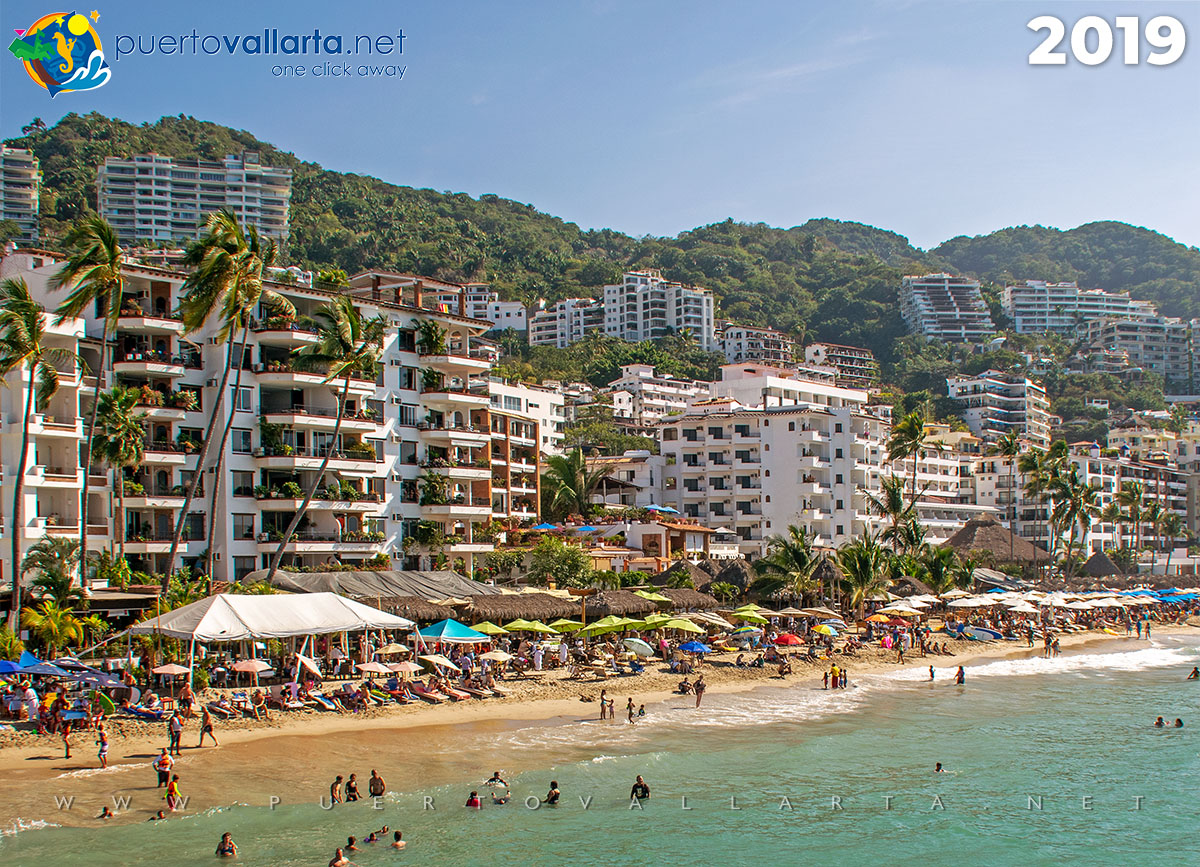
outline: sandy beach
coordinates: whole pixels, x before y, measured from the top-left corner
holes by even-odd
[[[190,813],[235,803],[268,805],[272,799],[316,801],[336,774],[358,773],[365,795],[365,779],[375,767],[388,782],[390,792],[403,792],[473,777],[494,765],[512,773],[512,758],[499,747],[488,750],[489,735],[533,725],[626,725],[623,708],[628,697],[651,713],[694,706],[694,697],[673,694],[680,677],[659,663],[641,676],[579,681],[566,679],[562,671],[546,672],[540,679],[510,681],[512,696],[448,704],[381,707],[350,715],[314,711],[272,712],[271,721],[240,720],[216,721],[220,747],[196,748],[200,723],[188,720],[177,766]],[[92,733],[84,732],[73,737],[72,758],[64,760],[61,739],[28,732],[4,733],[0,742],[0,771],[9,784],[0,791],[0,814],[7,821],[52,818],[57,824],[93,826],[100,808],[128,795],[130,804],[111,823],[143,821],[163,806],[150,763],[167,741],[165,725],[118,719],[111,722],[109,769],[99,770]],[[851,685],[857,675],[896,672],[909,668],[970,666],[984,661],[1042,655],[1041,647],[1029,648],[1022,642],[955,643],[956,655],[908,656],[904,665],[896,664],[894,652],[869,647],[850,657],[835,656],[833,662],[846,665]],[[716,654],[703,668],[710,695],[795,686],[818,688],[831,660],[794,663],[794,674],[782,679],[771,669],[735,668],[732,654]],[[1092,630],[1061,637],[1062,652],[1127,650],[1145,643]],[[603,688],[617,701],[617,720],[600,723],[597,698]],[[1156,635],[1196,634],[1196,625],[1157,628]],[[475,745],[468,759],[458,747],[467,738]],[[74,796],[69,809],[59,805]]]

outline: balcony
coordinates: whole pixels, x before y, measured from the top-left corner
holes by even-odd
[[[44,413],[36,413],[30,416],[27,428],[29,433],[33,435],[79,439],[83,437],[83,421],[80,417],[66,416],[60,417]],[[20,427],[20,423],[16,418],[10,417],[10,424]]]
[[[257,320],[251,323],[251,330],[260,344],[265,345],[293,348],[317,342],[318,336],[316,332],[308,328],[298,325],[295,320],[284,317],[270,317],[265,320]]]
[[[492,504],[490,497],[475,496],[469,499],[462,497],[444,503],[424,502],[420,504],[422,514],[431,517],[458,518],[485,518],[490,517]]]
[[[444,446],[479,447],[490,443],[491,435],[489,431],[467,426],[444,426],[433,425],[427,422],[419,422],[417,426],[420,437],[428,443]]]
[[[176,443],[163,441],[147,442],[143,444],[143,463],[152,464],[184,465],[188,459],[196,454],[195,450],[181,446]]]
[[[78,467],[73,468],[59,466],[34,464],[30,467],[25,481],[29,486],[46,488],[77,489],[81,488],[83,480],[83,469]]]
[[[326,533],[311,531],[296,532],[284,547],[284,552],[301,553],[329,553],[345,551],[372,552],[379,550],[386,542],[385,534],[366,532]],[[261,533],[257,536],[258,550],[262,552],[273,552],[279,548],[280,533]]]
[[[126,508],[131,510],[143,508],[168,508],[172,509],[182,507],[185,499],[186,489],[184,485],[172,486],[145,486],[126,480],[124,494]],[[203,491],[198,491],[193,500],[193,504],[203,495]]]
[[[319,490],[307,507],[307,511],[342,512],[351,512],[377,514],[382,510],[383,502],[382,497],[374,492],[359,495],[354,499],[344,498],[344,495],[328,496],[323,490]],[[293,512],[298,511],[303,501],[303,497],[291,497],[277,488],[266,492],[260,487],[255,493],[259,508],[263,511],[278,511]]]
[[[447,553],[454,554],[475,554],[488,553],[495,550],[494,542],[455,540],[447,539],[444,549]]]
[[[254,456],[261,466],[270,469],[292,469],[296,470],[319,469],[326,456],[329,452],[329,448],[299,448],[285,445],[269,449],[255,449]],[[363,474],[372,474],[376,472],[380,461],[371,447],[357,448],[352,445],[333,452],[328,463],[328,469],[344,472]]]
[[[262,409],[263,414],[269,423],[280,424],[287,426],[332,431],[336,424],[337,409],[321,407],[309,407],[297,405],[284,408]],[[340,429],[347,431],[374,432],[379,428],[381,422],[364,412],[344,415]]]
[[[485,359],[472,357],[465,355],[444,352],[435,354],[420,353],[420,362],[423,367],[435,370],[445,374],[456,375],[466,377],[472,374],[488,372],[492,365]]]
[[[127,553],[136,554],[164,554],[169,553],[174,535],[170,532],[137,531],[128,533],[125,543],[125,549]],[[189,553],[187,529],[179,549],[183,553]],[[203,545],[205,540],[197,540],[197,545]]]
[[[255,365],[254,372],[260,385],[277,386],[291,388],[298,388],[322,386],[332,389],[340,389],[342,381],[327,382],[323,375],[288,369],[278,362]],[[374,395],[376,388],[376,382],[369,380],[353,377],[349,380],[349,392],[356,395]]]
[[[184,325],[180,319],[166,314],[151,314],[143,311],[127,308],[120,313],[117,326],[118,332],[125,332],[149,335],[180,335],[184,333]]]
[[[201,368],[200,361],[197,357],[172,355],[166,353],[145,351],[129,353],[124,359],[113,362],[113,373],[147,377],[152,376],[176,378],[185,376],[189,369],[196,370]]]
[[[428,460],[419,464],[431,474],[444,476],[451,479],[470,480],[483,480],[491,478],[491,461],[484,457],[480,462],[450,461],[440,459]]]
[[[442,411],[471,408],[490,408],[490,398],[485,387],[477,389],[454,389],[444,386],[439,386],[429,391],[422,391],[421,396],[422,403],[432,408]]]

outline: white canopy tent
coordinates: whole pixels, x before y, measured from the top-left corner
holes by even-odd
[[[411,631],[415,625],[412,621],[368,606],[330,592],[306,594],[247,595],[225,594],[214,595],[137,624],[127,631],[135,635],[161,635],[190,642],[189,671],[194,670],[195,644],[200,643],[306,637],[314,635],[352,632],[379,629]]]

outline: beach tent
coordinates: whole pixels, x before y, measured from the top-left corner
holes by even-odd
[[[489,636],[475,630],[453,619],[446,619],[419,631],[419,636],[427,641],[449,643],[483,643],[492,640]]]
[[[303,595],[251,595],[217,594],[141,622],[128,630],[135,635],[160,634],[171,638],[203,642],[228,642],[253,639],[271,639],[379,629],[412,630],[413,621],[383,612],[333,593],[312,593]]]

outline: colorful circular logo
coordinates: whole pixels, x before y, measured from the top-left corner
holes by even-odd
[[[9,46],[9,51],[22,62],[29,77],[53,97],[60,93],[95,89],[106,84],[111,76],[111,70],[105,61],[100,37],[92,24],[100,18],[99,11],[92,10],[90,19],[85,14],[57,12],[44,16],[23,31],[16,31],[17,37]]]

